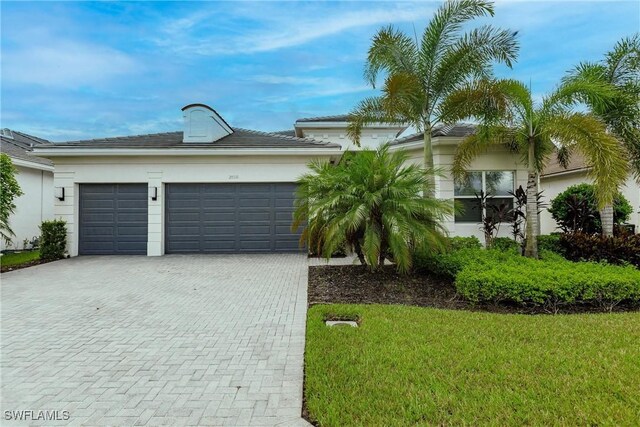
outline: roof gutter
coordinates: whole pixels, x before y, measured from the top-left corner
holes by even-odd
[[[39,163],[13,157],[9,155],[11,158],[13,164],[17,166],[35,169],[54,172],[54,167],[50,165],[47,165]]]
[[[66,148],[58,147],[54,149],[46,148],[37,148],[33,151],[40,156],[49,158],[54,157],[102,156],[270,156],[279,155],[283,156],[332,155],[341,154],[340,147],[330,148],[286,149],[258,149],[254,150],[246,149],[183,149],[115,149],[93,148]]]

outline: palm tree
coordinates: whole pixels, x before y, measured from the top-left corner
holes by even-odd
[[[301,240],[328,258],[338,248],[345,245],[356,252],[362,264],[375,271],[384,264],[385,259],[393,260],[401,273],[411,269],[413,248],[444,248],[446,231],[441,224],[446,217],[453,214],[452,203],[433,198],[420,196],[420,191],[427,183],[431,173],[414,164],[406,164],[408,157],[404,151],[390,152],[387,144],[374,151],[346,152],[338,165],[317,161],[308,164],[311,172],[306,174],[299,180],[292,229],[296,229],[306,223]]]
[[[588,104],[593,114],[606,124],[608,132],[615,136],[626,149],[635,178],[640,184],[640,34],[635,35],[618,41],[612,50],[606,54],[604,60],[597,62],[582,62],[568,76],[565,80],[584,79],[589,79],[612,85],[617,92],[609,104]],[[613,235],[614,213],[612,204],[608,204],[600,211],[603,235]]]
[[[372,123],[404,123],[424,132],[424,167],[428,170],[434,167],[431,140],[432,129],[446,119],[440,110],[440,103],[453,91],[459,87],[469,78],[491,75],[491,64],[495,61],[503,63],[510,67],[517,57],[519,46],[516,40],[516,32],[498,29],[487,25],[462,33],[462,28],[469,21],[475,18],[494,14],[493,2],[481,0],[450,0],[441,5],[425,29],[419,41],[390,26],[380,29],[372,40],[365,68],[365,78],[375,89],[378,76],[382,72],[386,73],[381,95],[364,99],[351,111],[348,135],[358,145],[362,127]],[[424,189],[425,196],[434,196],[433,175],[429,179],[429,188]]]
[[[573,106],[579,101],[588,102],[592,105],[605,104],[613,94],[610,86],[591,80],[576,79],[563,83],[539,103],[534,102],[530,89],[521,82],[513,80],[479,80],[468,84],[451,95],[442,107],[453,120],[472,118],[479,122],[476,133],[466,138],[457,148],[452,168],[453,176],[463,180],[470,162],[491,144],[502,144],[520,154],[528,169],[526,216],[526,239],[525,256],[538,257],[536,236],[538,231],[537,199],[539,175],[557,146],[561,155],[578,150],[584,154],[590,167],[589,173],[594,180],[595,194],[600,206],[611,203],[621,182],[625,179],[627,171],[624,154],[617,140],[607,132],[603,123],[596,116],[574,110]]]

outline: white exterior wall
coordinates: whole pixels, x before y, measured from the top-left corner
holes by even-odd
[[[500,147],[494,147],[485,153],[478,156],[471,164],[469,170],[480,171],[515,171],[515,190],[521,185],[526,189],[527,177],[527,168],[519,162],[519,156],[515,155]],[[437,198],[453,200],[454,196],[454,182],[451,171],[455,149],[460,140],[449,138],[445,140],[435,138],[433,142],[434,160],[435,167],[442,169],[443,177],[436,177],[436,194]],[[453,216],[444,224],[451,236],[476,236],[483,243],[484,237],[480,223],[455,223]],[[401,147],[397,148],[407,150],[410,154],[409,162],[423,164],[423,149],[420,143],[405,148]],[[510,237],[510,226],[505,223],[499,229],[498,237]]]
[[[65,201],[56,200],[54,211],[55,217],[64,219],[67,223],[68,237],[68,251],[71,256],[78,255],[78,229],[79,201],[76,196],[79,192],[79,185],[83,183],[146,183],[151,187],[158,187],[158,197],[157,201],[148,200],[148,256],[164,255],[164,186],[168,183],[195,183],[199,182],[214,183],[285,182],[295,182],[300,176],[308,171],[306,165],[313,156],[150,156],[144,157],[67,157],[55,159],[56,169],[54,179],[54,187],[65,187]],[[315,156],[328,161],[330,156]]]
[[[582,183],[592,183],[593,181],[586,173],[583,169],[582,171],[568,172],[550,176],[542,177],[540,183],[540,189],[545,191],[543,193],[545,203],[550,204],[551,200],[570,186]],[[640,226],[640,187],[630,174],[620,191],[630,203],[633,208],[633,211],[627,223],[635,224],[637,233]],[[558,231],[557,224],[549,212],[545,209],[541,214],[541,234],[547,234]]]
[[[383,144],[391,141],[396,138],[397,133],[404,129],[401,127],[371,128],[364,128],[361,135],[360,147],[356,146],[347,135],[347,128],[345,123],[342,127],[323,128],[319,127],[309,128],[302,128],[298,123],[298,128],[302,130],[303,136],[307,138],[340,144],[343,150],[375,149]]]
[[[22,191],[23,195],[13,200],[16,206],[15,213],[10,218],[10,225],[15,234],[10,245],[6,245],[3,240],[1,244],[3,249],[24,249],[23,239],[32,240],[33,237],[41,235],[39,227],[44,220],[49,220],[53,218],[53,206],[54,202],[53,191],[53,172],[50,170],[46,170],[19,165],[19,160],[14,160],[18,173],[16,177]]]

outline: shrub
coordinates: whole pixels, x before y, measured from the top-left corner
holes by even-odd
[[[67,235],[66,224],[65,220],[53,220],[49,221],[45,221],[40,225],[41,233],[41,239],[40,258],[43,260],[51,261],[64,258],[66,250],[66,239]]]
[[[589,184],[578,184],[568,188],[553,199],[549,211],[561,230],[568,232],[574,232],[597,233],[601,233],[601,220],[596,200],[594,186]],[[632,212],[633,208],[625,197],[619,192],[614,198],[613,209],[614,207],[614,224],[621,224],[627,220]]]
[[[521,250],[521,245],[513,239],[506,237],[497,237],[493,239],[492,249],[503,251],[518,252]]]
[[[457,236],[455,237],[451,237],[447,239],[448,245],[451,250],[457,250],[469,248],[474,249],[479,249],[483,247],[479,239],[475,236],[465,237],[461,237]]]
[[[545,235],[541,235],[537,237],[538,247],[539,251],[548,251],[557,253],[562,255],[562,248],[560,242],[561,234],[556,233],[556,234]]]
[[[598,234],[570,233],[562,235],[559,239],[558,243],[564,256],[568,259],[574,261],[605,261],[612,264],[631,264],[640,269],[640,235],[610,236],[603,236]]]
[[[515,253],[502,251],[493,249],[488,250],[480,248],[471,247],[435,254],[429,253],[416,253],[414,260],[414,265],[417,271],[423,273],[432,273],[442,277],[448,278],[453,280],[464,267],[472,263],[478,265],[482,265],[486,263],[499,262],[513,257]]]
[[[610,309],[621,302],[628,301],[635,303],[640,302],[640,272],[632,267],[624,267],[592,263],[573,263],[563,260],[538,260],[519,257],[495,262],[471,263],[458,272],[455,283],[458,293],[470,301],[499,303],[506,301],[526,305],[544,305],[555,311],[562,305],[579,303],[596,304]]]
[[[14,200],[23,194],[16,177],[18,170],[13,164],[11,159],[6,153],[0,153],[0,238],[4,240],[7,244],[11,244],[14,235],[9,222],[11,215],[13,215],[16,207]]]

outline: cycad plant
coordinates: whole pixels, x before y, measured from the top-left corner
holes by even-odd
[[[453,214],[453,203],[429,197],[422,197],[420,192],[428,183],[433,171],[426,171],[418,165],[406,163],[408,157],[404,151],[390,152],[388,144],[375,151],[346,152],[338,165],[317,161],[309,164],[310,171],[300,179],[295,206],[293,229],[304,226],[302,241],[327,258],[338,248],[344,245],[357,254],[361,263],[376,271],[388,260],[394,262],[399,272],[407,272],[412,267],[412,256],[414,248],[442,248],[445,243],[446,230],[441,224],[446,217]]]
[[[587,79],[611,85],[616,92],[610,103],[589,103],[589,108],[593,114],[606,124],[608,132],[615,136],[626,149],[631,167],[637,181],[640,182],[640,34],[635,34],[616,43],[613,49],[607,53],[602,61],[581,63],[567,76],[566,81]],[[612,204],[607,204],[600,212],[602,223],[602,231],[604,235],[613,235],[614,211]]]
[[[538,232],[537,197],[539,176],[556,147],[560,156],[577,151],[583,153],[590,168],[588,173],[594,180],[596,197],[600,206],[611,203],[619,185],[626,178],[627,166],[622,149],[616,138],[608,133],[603,122],[593,115],[575,110],[574,105],[580,101],[587,101],[594,105],[607,104],[613,93],[609,85],[584,79],[575,79],[563,83],[538,103],[533,100],[530,89],[521,82],[513,80],[479,80],[468,84],[451,95],[443,106],[453,120],[472,118],[479,122],[476,133],[466,138],[457,148],[452,169],[455,179],[464,179],[469,163],[492,144],[501,144],[520,154],[528,169],[526,216],[526,237],[525,256],[538,257],[536,236]]]
[[[405,34],[392,26],[380,29],[372,40],[365,67],[365,78],[374,89],[380,73],[386,74],[381,95],[367,98],[360,102],[351,113],[348,134],[358,145],[362,127],[372,123],[403,123],[424,132],[424,167],[428,170],[434,168],[431,139],[432,129],[446,120],[440,107],[442,101],[452,92],[470,78],[492,75],[492,62],[503,63],[510,67],[516,58],[519,47],[516,38],[516,32],[499,29],[486,25],[463,33],[463,26],[475,18],[494,14],[493,2],[481,0],[450,0],[441,5],[426,27],[420,39]],[[425,196],[433,196],[433,175],[424,191]]]

